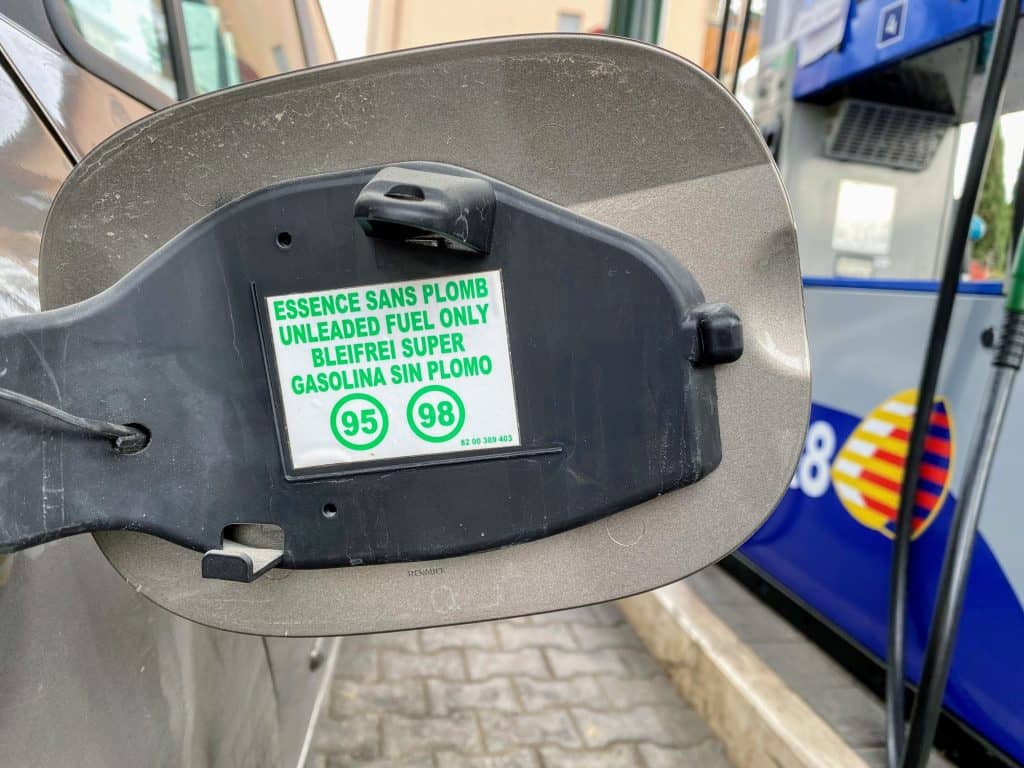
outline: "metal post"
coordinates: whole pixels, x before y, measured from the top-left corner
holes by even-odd
[[[743,63],[744,54],[749,31],[753,0],[746,0],[738,45],[738,49],[731,87],[731,93],[736,94],[739,82],[740,70]]]
[[[722,68],[726,38],[731,9],[732,0],[723,0],[723,9],[720,21],[720,28],[714,73],[715,77],[720,79],[722,74]]]

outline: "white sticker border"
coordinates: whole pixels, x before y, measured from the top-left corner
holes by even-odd
[[[285,293],[268,293],[253,283],[253,294],[258,324],[257,329],[261,347],[279,453],[286,480],[294,482],[359,475],[429,466],[439,466],[500,459],[512,455],[531,455],[539,451],[523,444],[522,427],[519,416],[519,390],[516,384],[516,362],[513,358],[506,289],[502,267],[491,269],[375,283],[362,283],[322,288],[296,290]],[[500,446],[460,447],[444,452],[385,457],[356,462],[327,462],[323,464],[298,467],[294,464],[291,447],[292,443],[284,403],[283,383],[273,332],[270,299],[350,289],[391,286],[471,276],[487,276],[496,275],[504,322],[504,336],[508,357],[511,392],[511,418],[515,427],[516,441]]]

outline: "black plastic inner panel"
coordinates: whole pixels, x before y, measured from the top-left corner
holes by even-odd
[[[0,367],[8,370],[4,385],[90,417],[144,424],[153,436],[144,452],[120,457],[102,440],[89,439],[0,404],[4,435],[0,463],[5,508],[0,518],[0,552],[90,529],[144,530],[201,551],[218,548],[226,525],[272,523],[284,530],[284,566],[315,567],[430,559],[531,540],[589,522],[699,479],[717,466],[721,456],[713,368],[696,368],[687,360],[696,340],[686,315],[704,301],[699,287],[685,269],[655,247],[492,180],[497,198],[490,254],[474,255],[367,237],[353,218],[353,202],[376,168],[286,183],[225,206],[166,245],[108,291],[78,305],[0,323]],[[508,452],[436,455],[417,459],[318,469],[314,477],[290,470],[282,441],[288,436],[273,407],[280,394],[260,329],[257,297],[488,271],[501,269],[521,445]],[[419,168],[469,175],[445,165],[417,164]]]

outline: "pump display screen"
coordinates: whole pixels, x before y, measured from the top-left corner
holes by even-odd
[[[328,291],[269,296],[266,300],[288,452],[295,469],[520,446],[520,438],[500,269],[441,278],[350,287]]]

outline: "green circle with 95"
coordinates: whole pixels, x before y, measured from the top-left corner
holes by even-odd
[[[366,451],[379,445],[388,432],[388,415],[380,401],[368,394],[354,393],[344,397],[336,403],[331,413],[330,424],[334,437],[344,446],[353,450]]]
[[[441,443],[449,440],[458,434],[464,425],[466,416],[464,404],[454,390],[441,385],[429,385],[418,390],[410,399],[407,408],[407,420],[414,434],[423,440],[433,443]]]

